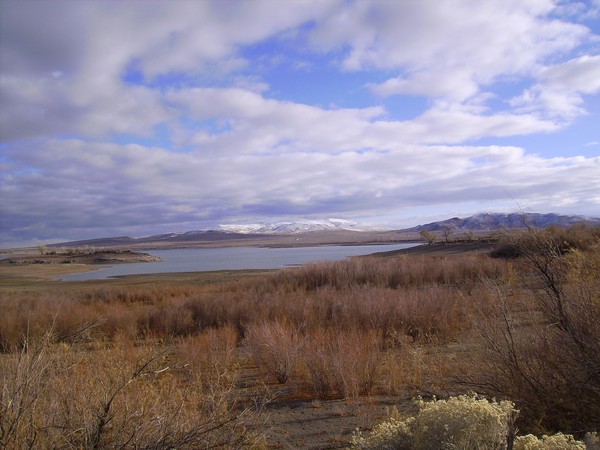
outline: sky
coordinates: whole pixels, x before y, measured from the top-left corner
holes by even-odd
[[[217,225],[338,218],[386,228],[401,228],[456,216],[465,217],[482,212],[537,212],[600,216],[600,0],[576,1],[528,0],[259,0],[85,1],[63,0],[0,0],[0,241],[4,247],[123,235],[135,236],[213,228]]]

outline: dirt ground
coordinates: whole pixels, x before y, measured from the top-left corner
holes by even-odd
[[[119,251],[102,250],[104,251],[84,252],[79,253],[77,252],[60,254],[30,254],[34,252],[18,254],[7,254],[6,258],[0,261],[0,265],[44,265],[49,264],[53,265],[84,264],[118,264],[138,262],[148,262],[159,261],[160,259],[146,253],[135,252],[127,250]]]
[[[353,401],[337,400],[319,400],[293,401],[277,403],[267,406],[265,414],[265,431],[268,437],[267,443],[269,448],[292,449],[332,449],[348,447],[354,431],[358,428],[363,429],[370,428],[384,420],[387,416],[386,410],[397,404],[406,404],[408,399],[374,396]]]
[[[376,256],[387,257],[391,257],[401,255],[422,256],[426,255],[435,256],[448,256],[472,253],[481,253],[491,251],[498,243],[494,241],[478,241],[476,242],[451,242],[447,244],[443,243],[436,243],[432,245],[426,245],[426,244],[399,250],[375,253]]]

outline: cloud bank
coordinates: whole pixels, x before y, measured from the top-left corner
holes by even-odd
[[[402,226],[423,211],[440,214],[504,208],[513,200],[533,210],[600,215],[600,159],[597,146],[598,130],[577,125],[600,115],[600,6],[598,2],[514,1],[475,3],[465,0],[439,2],[339,1],[294,0],[283,4],[274,1],[80,2],[57,0],[23,2],[7,0],[0,3],[0,199],[2,243],[76,239],[117,234],[141,235],[265,219],[339,217]],[[575,128],[579,141],[556,148]]]

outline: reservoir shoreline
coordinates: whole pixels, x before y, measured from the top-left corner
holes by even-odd
[[[107,279],[121,276],[160,273],[202,272],[226,270],[268,270],[299,266],[312,263],[342,260],[351,257],[373,254],[383,250],[394,251],[420,245],[420,243],[414,243],[358,245],[324,245],[305,247],[231,247],[209,248],[193,248],[162,250],[147,250],[149,255],[161,261],[122,264],[99,268],[93,271],[64,275],[60,277],[63,281],[81,281]]]

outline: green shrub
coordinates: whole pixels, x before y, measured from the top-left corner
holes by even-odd
[[[600,450],[600,433],[598,432],[587,432],[584,439],[586,445],[586,449],[589,450]]]
[[[551,436],[544,436],[540,439],[533,435],[529,434],[524,436],[520,436],[515,439],[514,446],[514,450],[563,450],[567,449],[572,450],[585,450],[587,446],[583,442],[575,440],[572,435],[567,435],[560,433],[558,433]]]
[[[367,434],[357,431],[354,434],[352,440],[352,448],[357,449],[382,450],[412,450],[414,443],[414,435],[415,417],[410,417],[404,420],[400,419],[397,409],[394,408],[391,416],[384,422],[375,426],[371,432]]]
[[[506,448],[508,434],[513,420],[517,412],[512,402],[506,401],[497,402],[479,398],[475,395],[464,395],[444,400],[434,400],[430,402],[419,401],[420,411],[416,417],[415,440],[415,448],[424,450],[445,449],[502,449]]]
[[[451,397],[446,400],[418,401],[419,413],[414,417],[402,421],[394,417],[374,428],[368,436],[364,436],[359,432],[355,433],[353,440],[353,448],[374,449],[459,450],[484,449],[488,450],[506,449],[509,436],[513,428],[513,423],[517,413],[511,401],[490,401],[473,394]]]

